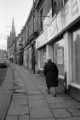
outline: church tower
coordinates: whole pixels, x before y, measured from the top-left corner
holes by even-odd
[[[12,26],[11,30],[10,35],[12,39],[12,41],[14,41],[16,36],[15,28],[14,21],[14,17],[12,20]]]
[[[14,62],[15,59],[15,55],[16,45],[16,35],[14,21],[14,17],[12,20],[12,24],[10,34],[8,37],[7,42],[7,44],[8,48],[7,46],[8,52],[8,56],[11,60],[12,58]]]

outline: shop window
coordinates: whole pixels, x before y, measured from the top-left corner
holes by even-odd
[[[46,57],[46,47],[43,47],[40,51],[40,68],[43,69]]]
[[[74,32],[73,35],[73,57],[72,55],[73,59],[72,58],[73,61],[73,82],[77,84],[80,84],[80,30],[78,30]]]
[[[63,65],[62,64],[64,63],[63,56],[63,50],[64,52],[63,47],[59,47],[57,51],[57,64]]]
[[[63,76],[64,74],[64,47],[60,46],[58,46],[57,51],[57,63],[59,71],[59,74]]]

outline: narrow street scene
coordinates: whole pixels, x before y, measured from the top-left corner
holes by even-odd
[[[0,120],[80,120],[80,0],[24,0],[26,1],[20,0],[0,0]]]
[[[8,112],[6,119],[7,120],[80,120],[80,103],[76,101],[71,97],[62,93],[62,94],[58,92],[56,97],[54,97],[50,94],[48,94],[46,90],[46,86],[45,82],[44,77],[41,76],[37,74],[33,74],[31,73],[33,72],[29,71],[23,67],[16,65],[13,64],[12,66],[14,71],[14,90],[12,99]]]

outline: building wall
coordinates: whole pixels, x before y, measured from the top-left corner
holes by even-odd
[[[80,15],[80,7],[79,9],[80,1],[78,0],[74,0],[72,3],[71,0],[68,0],[64,7],[56,14],[55,19],[54,17],[50,17],[50,19],[49,19],[45,17],[43,22],[44,24],[44,30],[39,36],[36,40],[36,48],[38,52],[39,56],[38,61],[38,69],[40,69],[41,68],[40,63],[41,62],[46,60],[41,60],[44,59],[39,57],[44,55],[43,54],[42,52],[43,50],[43,46],[46,46],[46,55],[45,59],[47,59],[49,57],[57,63],[59,70],[59,75],[64,77],[65,79],[65,72],[66,74],[67,82],[67,86],[71,84],[75,83],[79,85],[79,78],[80,78],[79,74],[78,74],[80,70],[79,63],[79,32],[80,32],[79,30],[74,32],[73,31],[73,35],[70,31],[67,30],[71,27],[71,25],[73,26],[76,20],[79,19]],[[52,13],[50,7],[49,10],[47,14],[51,16]],[[62,32],[65,31],[64,33]],[[48,26],[47,24],[48,22]],[[52,59],[51,57],[52,55]],[[78,42],[75,42],[76,41]],[[53,52],[50,52],[51,51]]]
[[[41,2],[35,10],[34,13],[34,20],[33,17],[33,9],[30,13],[26,26],[26,31],[24,35],[26,34],[26,37],[24,37],[24,42],[26,38],[26,40],[30,40],[31,36],[35,31],[39,32],[39,33],[38,37],[33,39],[36,43],[36,50],[37,52],[36,57],[37,55],[36,68],[38,70],[43,70],[43,68],[45,61],[49,58],[50,58],[58,65],[59,73],[60,76],[63,76],[63,80],[66,72],[67,83],[67,87],[70,84],[75,83],[79,84],[79,80],[80,76],[79,77],[80,66],[78,65],[79,61],[79,45],[78,42],[80,41],[75,39],[77,39],[76,37],[77,35],[79,40],[79,32],[79,31],[71,33],[70,30],[70,26],[71,28],[80,17],[80,1],[78,0],[73,0],[73,3],[72,0],[64,0],[64,6],[63,5],[63,0],[53,0],[57,2],[57,6],[52,8],[52,4],[51,0],[45,0]],[[25,51],[24,52],[24,59],[25,65],[27,64],[29,68],[32,68],[32,47],[32,43],[28,43],[27,47],[26,45],[27,50]],[[43,28],[44,29],[40,29],[41,25],[41,18],[42,20]],[[41,9],[43,9],[42,15],[42,19],[41,17],[40,14]],[[55,11],[55,12],[52,17],[52,13],[54,12]],[[26,59],[28,60],[26,64]],[[75,70],[74,68],[76,68],[76,72]],[[74,80],[78,79],[77,80],[77,81]],[[74,42],[77,41],[76,43]],[[33,28],[34,26],[34,30]],[[78,47],[76,47],[77,45]],[[55,10],[54,9],[55,7]]]
[[[22,65],[23,63],[23,34],[21,33],[17,36],[16,41],[16,53],[17,63]]]
[[[33,16],[31,16],[28,22],[29,35],[29,36],[32,35],[33,31]]]

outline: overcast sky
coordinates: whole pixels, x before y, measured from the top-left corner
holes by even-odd
[[[6,49],[7,45],[7,34],[8,36],[11,29],[12,19],[14,16],[14,22],[17,35],[18,34],[24,25],[30,12],[33,2],[33,0],[0,0],[0,49]]]

